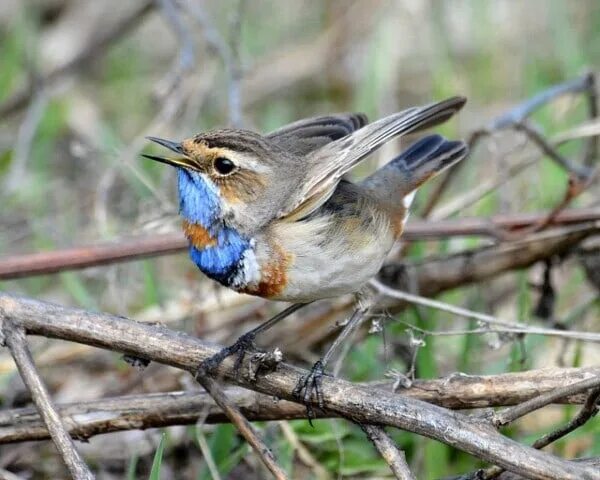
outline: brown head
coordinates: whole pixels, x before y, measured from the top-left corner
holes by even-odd
[[[152,141],[174,152],[175,156],[163,157],[143,155],[148,158],[177,167],[180,171],[179,180],[179,192],[182,205],[182,214],[190,221],[200,223],[205,216],[198,211],[204,208],[214,211],[217,202],[223,219],[241,232],[251,234],[273,218],[290,187],[294,184],[297,159],[263,136],[247,130],[227,129],[207,131],[178,143],[154,137],[147,137]],[[185,202],[192,203],[190,215],[186,215]],[[282,177],[292,183],[281,182]],[[205,198],[212,195],[219,198]]]

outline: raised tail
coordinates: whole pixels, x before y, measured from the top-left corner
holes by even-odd
[[[374,195],[392,206],[396,205],[400,208],[408,208],[412,199],[413,192],[426,181],[463,159],[468,154],[468,148],[465,142],[448,140],[438,134],[427,136],[416,142],[386,165],[378,170],[362,182],[362,186],[371,190]]]

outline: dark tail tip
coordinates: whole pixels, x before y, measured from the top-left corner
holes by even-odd
[[[468,151],[468,147],[464,141],[453,141],[445,139],[442,135],[433,134],[425,137],[416,142],[400,155],[393,162],[399,164],[413,178],[416,183],[420,183],[420,179],[428,178],[435,174],[456,163],[467,155]]]

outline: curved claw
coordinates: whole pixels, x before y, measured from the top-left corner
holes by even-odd
[[[234,365],[234,373],[237,378],[239,376],[240,368],[242,365],[248,351],[254,351],[256,350],[254,342],[255,336],[252,332],[243,335],[232,345],[224,348],[209,358],[201,362],[196,372],[195,377],[213,374],[228,356],[236,355],[236,359]]]
[[[322,390],[322,378],[324,375],[324,367],[322,361],[318,360],[312,367],[310,373],[300,379],[292,393],[294,397],[301,399],[306,408],[309,423],[312,427],[312,420],[316,418],[316,415],[311,400],[314,394],[320,409],[324,409],[324,404]]]

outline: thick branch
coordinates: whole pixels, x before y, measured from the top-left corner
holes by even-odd
[[[362,423],[393,426],[441,441],[494,464],[532,478],[596,479],[600,479],[599,472],[524,446],[501,435],[488,424],[477,423],[465,416],[418,400],[396,395],[374,388],[368,388],[330,377],[324,377],[322,386],[324,402],[328,409],[339,415],[352,418]],[[13,319],[29,333],[79,342],[148,359],[194,372],[200,362],[215,354],[218,349],[188,335],[171,331],[163,327],[142,324],[120,317],[98,314],[0,293],[0,314]],[[235,378],[232,359],[226,359],[217,372],[233,382],[254,390],[281,398],[293,400],[292,392],[305,371],[281,362],[275,372],[268,373],[252,382],[242,378]]]
[[[95,435],[125,430],[155,428],[174,425],[195,424],[200,418],[207,424],[228,422],[227,418],[209,396],[203,392],[172,392],[154,394],[134,395],[57,405],[58,410],[68,428],[71,436],[80,439],[87,439]],[[400,389],[396,393],[448,408],[457,409],[482,408],[515,405],[563,386],[567,382],[574,383],[600,374],[600,367],[582,368],[555,368],[486,376],[455,374],[450,377],[432,380],[414,380],[410,388]],[[236,387],[225,390],[228,400],[237,407],[246,418],[255,421],[306,419],[306,409],[303,405],[283,400],[273,403],[273,397]],[[0,411],[0,444],[49,439],[49,434],[36,410],[30,407]],[[561,403],[582,404],[585,400],[584,394],[560,398]],[[364,385],[389,392],[393,391],[393,382],[379,382]],[[334,412],[315,410],[316,416],[322,418],[336,416]]]

